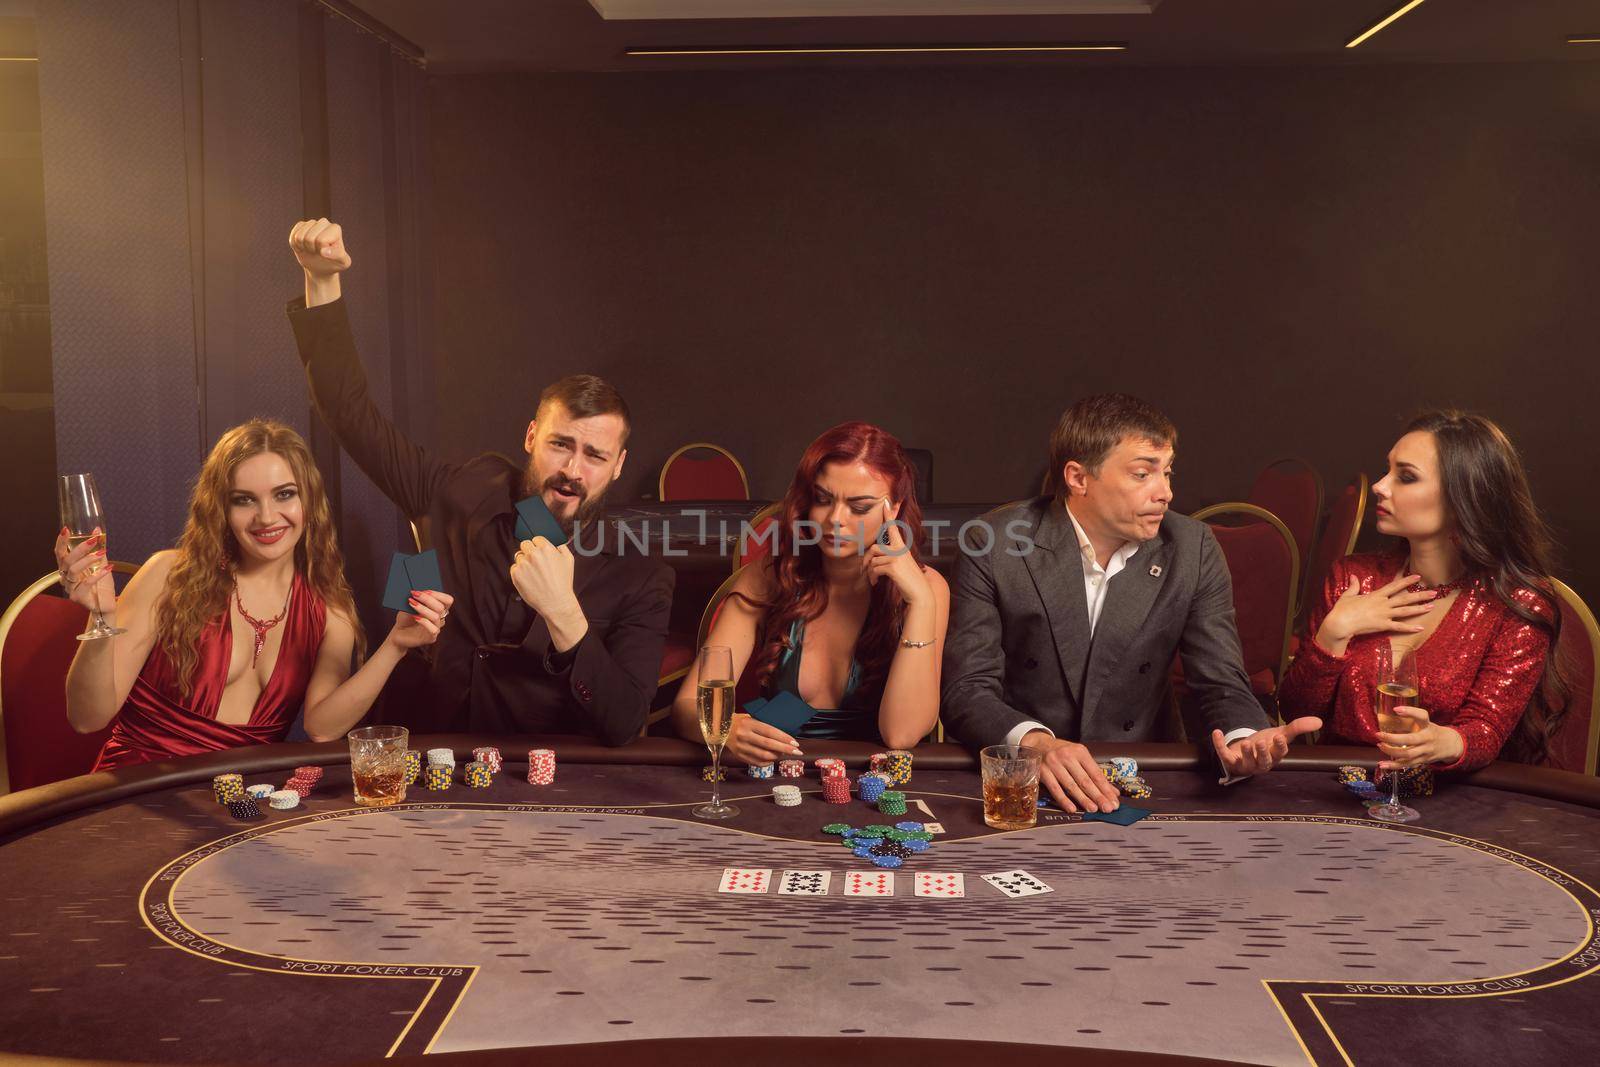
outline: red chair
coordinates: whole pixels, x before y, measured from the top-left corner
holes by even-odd
[[[1288,662],[1288,641],[1293,623],[1295,605],[1294,592],[1298,586],[1299,559],[1293,535],[1277,516],[1258,506],[1241,502],[1214,504],[1195,513],[1193,517],[1209,523],[1224,554],[1231,575],[1236,618],[1245,669],[1255,694],[1265,697],[1274,695]]]
[[[1597,774],[1597,757],[1600,753],[1600,686],[1600,628],[1593,613],[1572,589],[1560,581],[1551,581],[1561,601],[1561,628],[1557,651],[1569,692],[1568,711],[1550,747],[1550,762],[1555,768],[1592,775]]]
[[[1291,531],[1300,561],[1310,560],[1323,505],[1324,491],[1321,475],[1306,461],[1293,457],[1272,462],[1258,474],[1248,496],[1248,502],[1269,511]],[[1302,599],[1302,590],[1297,586],[1295,592],[1295,604],[1298,612]]]
[[[669,456],[662,468],[659,478],[659,498],[661,502],[688,500],[749,500],[748,480],[742,465],[728,450],[711,443],[697,442],[682,446]]]
[[[763,508],[748,520],[746,528],[741,530],[738,552],[734,556],[732,570],[735,574],[746,565],[771,554],[775,532],[772,528],[782,507],[780,500]]]
[[[109,733],[109,729],[81,735],[69,725],[66,714],[65,679],[87,620],[87,611],[65,598],[42,594],[60,581],[53,571],[28,586],[0,616],[0,795],[88,773]],[[138,571],[134,564],[112,561],[113,572],[130,575]]]
[[[1364,520],[1365,509],[1371,486],[1364,472],[1349,483],[1331,505],[1328,521],[1308,560],[1303,607],[1313,602],[1322,595],[1323,587],[1335,561],[1353,552]]]

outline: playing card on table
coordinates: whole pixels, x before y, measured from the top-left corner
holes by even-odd
[[[1052,888],[1021,869],[982,876],[984,880],[997,888],[1008,897],[1015,898],[1037,895],[1053,892]]]
[[[779,895],[804,895],[827,896],[831,880],[831,872],[824,870],[786,870],[783,874],[777,891]]]
[[[952,898],[965,896],[964,875],[960,873],[947,873],[919,871],[914,875],[914,895],[922,897]]]
[[[893,897],[893,872],[886,870],[869,872],[853,871],[845,873],[844,897]]]
[[[719,893],[762,894],[767,891],[770,880],[771,869],[758,869],[726,868],[723,873],[719,886]]]

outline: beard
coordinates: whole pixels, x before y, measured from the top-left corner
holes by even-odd
[[[576,496],[577,505],[570,518],[564,518],[552,507],[552,514],[570,539],[578,526],[591,527],[602,509],[605,487],[593,492],[582,482],[569,479],[558,473],[538,483],[535,472],[530,468],[524,473],[524,496],[538,494],[549,507],[549,495],[558,489]]]

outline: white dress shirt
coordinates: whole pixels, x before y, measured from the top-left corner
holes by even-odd
[[[1077,538],[1083,565],[1086,598],[1091,641],[1105,602],[1106,593],[1110,580],[1124,569],[1128,561],[1140,548],[1140,542],[1126,541],[1112,553],[1105,568],[1100,565],[1091,542],[1069,507],[1062,505],[1066,511]],[[1030,732],[1040,729],[1054,737],[1053,731],[1037,721],[1025,720],[1008,732],[1004,743],[1015,746]],[[1256,732],[1253,728],[1241,727],[1227,733],[1223,741],[1227,744]]]

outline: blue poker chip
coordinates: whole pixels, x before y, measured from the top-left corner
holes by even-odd
[[[870,856],[871,860],[875,866],[886,868],[900,868],[903,864],[903,860],[899,857],[891,855],[886,855],[882,856]]]
[[[895,828],[902,831],[920,831],[924,829],[924,824],[916,821],[903,821],[895,824]]]
[[[1051,806],[1049,801],[1046,797],[1040,796],[1036,806],[1039,808],[1045,808]]]
[[[930,847],[929,842],[919,839],[910,839],[902,842],[902,845],[913,852],[921,852],[925,851]]]
[[[857,847],[852,850],[854,855],[860,858],[870,858],[871,854],[870,849],[866,847]]]

